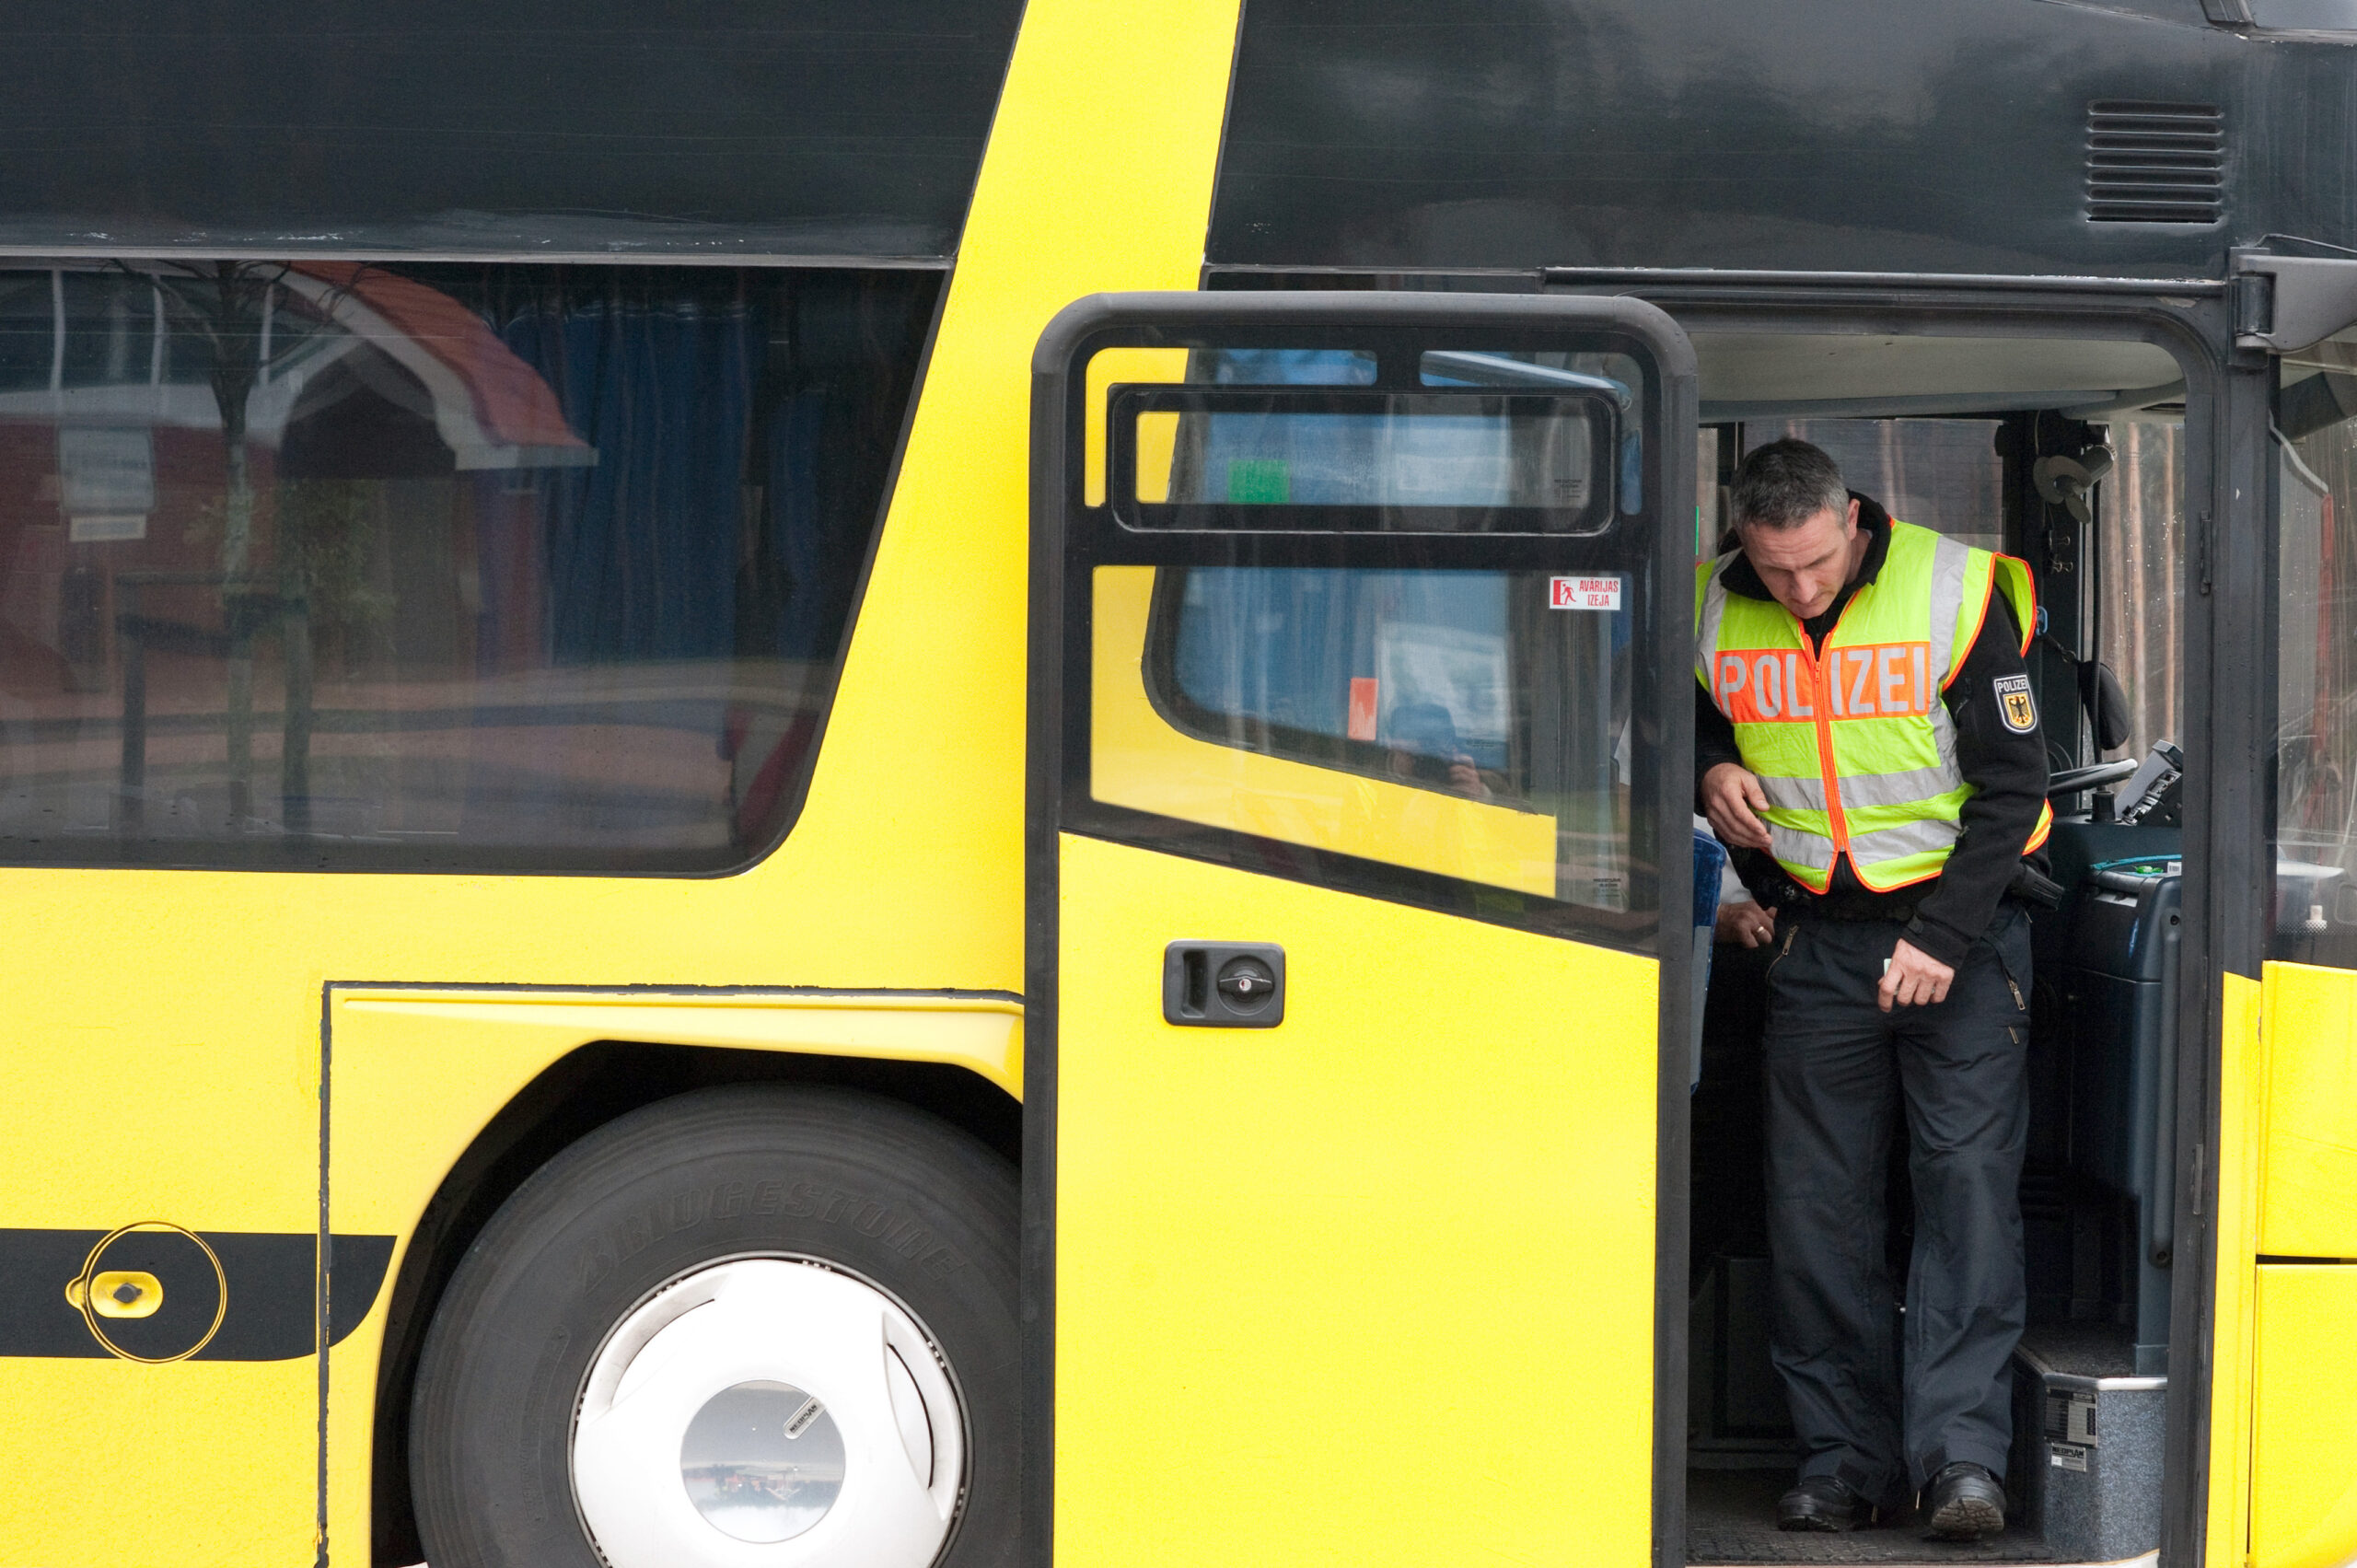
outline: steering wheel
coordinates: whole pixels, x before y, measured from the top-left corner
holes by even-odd
[[[2046,793],[2049,799],[2056,799],[2126,780],[2137,772],[2141,764],[2132,758],[2065,770],[2050,775]]]

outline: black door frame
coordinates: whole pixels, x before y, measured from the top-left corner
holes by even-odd
[[[2166,1398],[2162,1562],[2172,1566],[2203,1562],[2208,1510],[2216,1264],[2215,1253],[2223,976],[2258,977],[2272,924],[2272,799],[2276,554],[2270,441],[2273,361],[2265,352],[2235,347],[2235,301],[2223,281],[1596,270],[1548,273],[1550,289],[1636,295],[1661,306],[1692,331],[1832,330],[1916,334],[1944,331],[2022,335],[2024,328],[2145,338],[2175,352],[2187,372],[2188,624],[2182,659],[2186,722],[2184,981],[2180,989],[2177,1109],[2177,1236],[2172,1273],[2171,1344],[2179,1348]],[[1656,1562],[1683,1563],[1682,1458],[1676,1500],[1656,1496]]]

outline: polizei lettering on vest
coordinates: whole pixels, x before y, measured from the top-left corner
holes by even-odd
[[[1910,717],[1928,714],[1939,697],[1932,674],[1929,644],[1910,642],[1830,648],[1826,657],[1832,714],[1840,717]],[[1717,654],[1715,687],[1718,704],[1736,724],[1811,721],[1817,715],[1809,696],[1813,683],[1798,652],[1788,650],[1728,650]]]

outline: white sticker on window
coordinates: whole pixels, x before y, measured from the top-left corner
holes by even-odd
[[[1550,608],[1557,610],[1579,610],[1618,611],[1621,607],[1622,579],[1619,575],[1593,576],[1554,576],[1550,578]]]

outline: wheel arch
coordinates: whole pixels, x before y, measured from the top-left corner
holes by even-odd
[[[370,1483],[371,1559],[380,1568],[417,1563],[424,1555],[412,1509],[409,1459],[411,1397],[427,1330],[461,1258],[493,1214],[532,1174],[573,1143],[633,1110],[691,1090],[733,1085],[780,1084],[854,1088],[925,1111],[972,1137],[1014,1165],[1020,1165],[1020,1105],[1005,1091],[971,1069],[951,1064],[806,1052],[601,1040],[576,1047],[541,1071],[495,1114],[447,1172],[412,1231],[391,1288],[376,1386]]]

